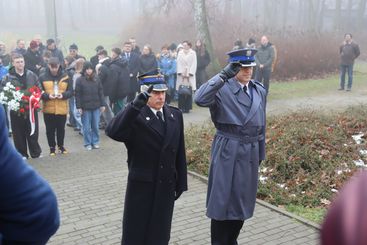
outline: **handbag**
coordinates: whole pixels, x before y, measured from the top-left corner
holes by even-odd
[[[181,95],[192,95],[192,90],[191,86],[184,85],[180,85],[178,90],[178,94]]]

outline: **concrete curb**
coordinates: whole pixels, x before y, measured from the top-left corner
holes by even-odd
[[[261,205],[274,211],[290,218],[295,219],[295,220],[308,226],[318,230],[322,230],[321,229],[320,225],[311,221],[305,219],[301,217],[286,211],[287,210],[284,210],[275,206],[264,201],[259,199],[256,200],[257,204]],[[206,184],[208,184],[208,178],[205,176],[204,176],[192,171],[188,171],[189,175],[205,183]]]

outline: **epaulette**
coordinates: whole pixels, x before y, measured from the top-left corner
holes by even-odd
[[[254,83],[261,86],[261,87],[265,89],[264,85],[260,82],[255,80],[253,80]]]
[[[169,108],[177,111],[182,111],[178,108],[170,105],[167,105]]]

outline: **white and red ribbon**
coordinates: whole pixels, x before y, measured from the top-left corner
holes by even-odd
[[[33,92],[29,99],[29,116],[31,127],[31,131],[30,135],[33,135],[35,131],[36,126],[35,117],[35,111],[38,107],[39,109],[39,102],[41,98],[41,93]]]

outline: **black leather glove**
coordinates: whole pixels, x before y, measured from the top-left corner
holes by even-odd
[[[176,200],[180,197],[183,192],[181,191],[176,191],[175,194],[175,200]]]
[[[140,110],[143,107],[147,104],[148,100],[153,89],[153,85],[152,85],[147,89],[149,90],[140,93],[136,96],[132,104],[133,104],[134,107]]]
[[[225,82],[229,80],[228,79],[232,78],[239,72],[241,68],[241,64],[239,63],[229,63],[219,74],[219,75]]]

